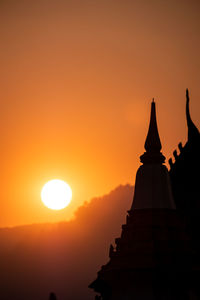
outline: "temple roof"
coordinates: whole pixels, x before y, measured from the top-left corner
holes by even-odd
[[[193,218],[193,214],[195,215],[198,213],[200,216],[200,203],[199,201],[200,197],[199,180],[198,171],[200,168],[200,134],[198,129],[193,122],[190,115],[189,105],[190,101],[188,89],[186,91],[186,117],[188,129],[188,139],[184,147],[181,142],[178,145],[179,151],[175,150],[173,151],[174,159],[170,158],[169,161],[170,167],[170,171],[169,171],[172,187],[174,198],[177,208],[182,215],[187,218],[188,227],[191,233],[195,235],[200,229],[200,223],[199,221],[195,223],[195,219],[200,221],[200,218],[198,217]]]
[[[197,138],[199,141],[200,134],[197,128],[194,124],[191,118],[189,108],[189,100],[190,102],[189,96],[189,92],[187,88],[186,90],[186,114],[188,130],[188,142],[192,142],[196,140]]]

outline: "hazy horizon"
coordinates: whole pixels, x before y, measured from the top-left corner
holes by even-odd
[[[108,194],[99,198],[95,198],[88,204],[79,208],[76,214],[77,218],[71,221],[51,224],[36,224],[0,229],[0,259],[1,263],[0,274],[0,283],[1,297],[5,300],[40,300],[47,299],[50,292],[55,292],[58,300],[71,299],[94,299],[94,293],[87,286],[95,279],[98,270],[102,264],[107,262],[108,258],[110,243],[114,243],[114,239],[121,235],[121,227],[126,219],[126,212],[130,208],[133,196],[133,187],[127,185],[125,186],[120,186]]]
[[[111,194],[122,188],[122,189],[128,187],[129,187],[134,190],[134,186],[128,183],[123,185],[121,184],[117,186],[109,192],[103,195],[98,196],[94,197],[87,201],[84,201],[80,206],[76,208],[72,217],[73,218],[60,220],[59,221],[51,222],[30,223],[11,226],[0,227],[0,231],[2,229],[19,229],[25,227],[29,228],[27,227],[36,226],[47,225],[51,226],[58,225],[67,224],[71,222],[76,222],[76,220],[77,216],[82,209],[87,209],[94,200],[95,203],[95,200],[100,199],[107,197]],[[129,209],[127,206],[127,210]],[[134,195],[134,192],[133,193]]]

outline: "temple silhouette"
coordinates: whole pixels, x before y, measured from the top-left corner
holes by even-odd
[[[156,105],[153,99],[151,106],[151,111],[149,128],[145,143],[145,152],[140,157],[141,165],[136,173],[135,189],[132,206],[128,212],[125,225],[122,225],[121,237],[115,239],[116,246],[110,245],[108,264],[102,266],[95,280],[88,286],[96,292],[95,299],[112,300],[132,299],[139,300],[165,300],[170,299],[191,300],[200,299],[200,287],[199,283],[200,273],[200,196],[199,190],[200,144],[200,135],[198,130],[191,119],[189,109],[189,93],[186,89],[186,114],[188,130],[188,140],[184,146],[180,143],[178,144],[179,152],[173,151],[174,161],[169,159],[170,171],[164,164],[165,158],[161,151],[161,143],[158,131],[156,117]]]

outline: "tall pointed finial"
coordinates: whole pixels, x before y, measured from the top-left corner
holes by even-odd
[[[151,112],[149,128],[147,136],[145,143],[145,147],[146,151],[153,152],[157,152],[159,153],[162,147],[161,144],[158,131],[157,125],[156,114],[156,110],[154,98],[153,99],[151,105]]]
[[[200,135],[200,134],[197,128],[194,124],[192,120],[191,120],[189,108],[189,100],[190,102],[189,96],[189,92],[187,88],[186,91],[186,114],[188,130],[188,141],[191,141],[197,138],[199,139]]]
[[[151,105],[151,112],[149,128],[147,136],[145,143],[145,148],[146,152],[139,158],[141,158],[141,162],[146,163],[163,163],[165,160],[165,158],[160,151],[162,147],[161,144],[157,126],[156,113],[156,108],[154,98],[153,99]]]

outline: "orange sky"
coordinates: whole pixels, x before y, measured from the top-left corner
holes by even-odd
[[[139,164],[139,156],[144,152],[143,148],[148,126],[151,98],[155,97],[157,108],[158,126],[165,156],[169,158],[178,143],[186,141],[185,101],[185,87],[190,89],[192,118],[198,127],[200,119],[200,61],[199,57],[200,49],[200,2],[192,0],[188,1],[110,0],[64,0],[28,0],[30,1],[0,0],[1,74],[0,86],[1,96],[0,123],[1,150],[0,163],[1,167],[0,178],[1,182],[0,197],[0,226],[10,226],[29,223],[58,221],[70,218],[75,208],[85,201],[108,192],[119,184],[134,183],[135,174]],[[44,207],[40,199],[40,190],[45,182],[55,178],[63,179],[71,185],[73,192],[73,201],[67,208],[59,212],[52,211]]]

